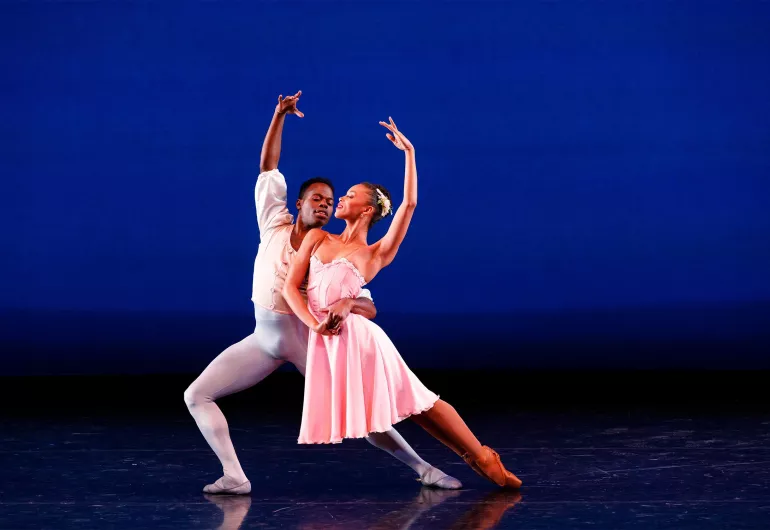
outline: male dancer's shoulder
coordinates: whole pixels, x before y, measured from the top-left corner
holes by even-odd
[[[260,236],[264,236],[268,231],[280,226],[293,224],[294,219],[287,206],[287,187],[284,175],[276,168],[259,174],[255,187],[255,203]]]

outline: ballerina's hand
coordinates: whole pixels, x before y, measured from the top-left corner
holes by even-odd
[[[303,92],[299,91],[295,95],[284,98],[280,94],[278,98],[278,103],[276,107],[276,111],[280,114],[294,114],[301,118],[304,118],[304,113],[298,110],[297,105],[298,100],[302,93]]]
[[[386,137],[399,149],[406,152],[414,150],[414,147],[408,139],[397,128],[395,123],[392,118],[389,118],[389,124],[380,120],[379,124],[388,129],[393,134],[386,134]]]

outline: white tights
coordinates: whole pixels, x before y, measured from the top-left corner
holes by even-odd
[[[226,349],[216,357],[184,393],[184,400],[200,431],[221,462],[224,474],[242,482],[246,480],[246,476],[239,462],[229,434],[227,421],[215,401],[220,398],[249,388],[260,382],[285,362],[291,362],[304,376],[307,352],[308,328],[295,316],[272,312],[255,305],[256,324],[254,333]],[[432,467],[416,454],[395,428],[383,433],[373,433],[366,438],[369,443],[387,452],[414,470],[418,475],[422,475]]]

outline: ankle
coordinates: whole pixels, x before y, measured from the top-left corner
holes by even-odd
[[[238,483],[239,484],[244,482],[248,479],[245,474],[242,470],[223,469],[223,475],[228,479]]]
[[[468,449],[465,454],[469,455],[473,461],[477,461],[482,459],[487,456],[487,452],[485,450],[483,446],[479,445],[478,447],[473,447]]]
[[[418,463],[412,466],[412,469],[421,477],[425,475],[433,466],[432,466],[426,462],[423,461],[422,463]]]

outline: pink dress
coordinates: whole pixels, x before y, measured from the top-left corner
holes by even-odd
[[[438,396],[426,388],[410,370],[391,341],[379,326],[359,315],[350,314],[344,322],[339,336],[325,336],[310,332],[308,348],[302,420],[298,442],[302,444],[325,443],[339,443],[345,438],[362,438],[373,432],[388,431],[392,425],[411,415],[427,411],[438,401]],[[357,297],[365,283],[364,278],[351,262],[344,257],[325,264],[313,256],[310,262],[307,292],[309,310],[320,320],[325,317],[318,311],[343,298]]]

